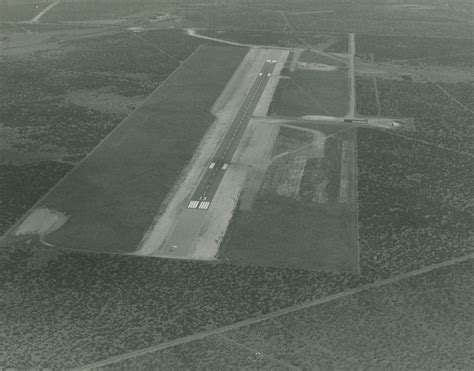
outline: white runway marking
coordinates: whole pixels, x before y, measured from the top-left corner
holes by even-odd
[[[209,165],[209,169],[213,169],[215,167],[215,163],[214,162]]]
[[[188,205],[188,208],[192,209],[196,209],[198,207],[199,201],[190,201]]]
[[[201,202],[199,206],[199,209],[207,210],[209,208],[210,204],[210,202]]]
[[[222,170],[226,170],[228,168],[228,164],[226,163],[224,163],[222,167]]]

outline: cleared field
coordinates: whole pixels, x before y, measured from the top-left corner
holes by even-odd
[[[66,247],[100,251],[123,252],[134,251],[167,195],[190,159],[205,132],[214,119],[210,109],[246,53],[248,49],[206,46],[199,49],[135,111],[108,137],[99,145],[93,153],[72,172],[38,205],[36,210],[46,208],[59,212],[67,216],[67,223],[43,239],[48,243]]]
[[[344,272],[356,272],[358,268],[356,226],[355,159],[355,133],[354,129],[328,127],[321,125],[312,129],[297,129],[281,128],[276,142],[272,161],[268,167],[257,198],[251,211],[236,211],[221,246],[218,258],[241,264],[252,264]]]
[[[332,116],[343,116],[347,113],[349,98],[349,94],[348,71],[346,66],[327,71],[320,71],[313,69],[299,69],[289,74],[289,78],[281,79],[278,86],[269,110],[269,114],[277,114],[283,116],[327,115]]]

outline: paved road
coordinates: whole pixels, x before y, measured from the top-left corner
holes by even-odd
[[[261,69],[256,79],[226,134],[214,155],[208,167],[188,204],[188,209],[207,210],[210,206],[213,198],[230,163],[236,149],[252,115],[275,67],[276,60],[267,60]]]

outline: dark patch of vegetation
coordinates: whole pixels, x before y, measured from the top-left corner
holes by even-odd
[[[361,248],[361,266],[363,272],[393,272],[412,269],[466,254],[472,251],[471,229],[474,218],[474,211],[471,200],[474,195],[474,163],[471,157],[399,137],[378,130],[358,129],[358,160],[359,232]]]
[[[424,37],[396,36],[364,35],[356,35],[356,50],[358,57],[368,60],[372,60],[371,54],[376,62],[395,61],[404,61],[411,64],[431,64],[443,66],[470,67],[474,67],[474,49],[472,38],[460,39]]]
[[[62,250],[39,248],[37,242],[33,241],[28,244],[2,245],[0,251],[0,287],[2,291],[2,318],[0,331],[7,340],[4,347],[7,357],[1,362],[4,367],[69,369],[82,366],[120,354],[132,352],[195,333],[216,328],[337,292],[344,288],[354,287],[364,282],[360,277],[349,274],[317,273],[304,270],[268,268],[118,255],[69,252]]]
[[[283,76],[288,76],[290,75],[290,71],[288,67],[283,67],[280,72],[280,75]]]
[[[264,354],[302,370],[319,369],[330,369],[343,370],[355,368],[386,369],[388,364],[400,367],[423,369],[431,363],[439,369],[470,369],[472,362],[471,340],[474,326],[469,319],[472,312],[472,300],[474,259],[440,268],[384,286],[370,289],[276,317],[223,332],[221,336],[232,339],[240,347],[244,346],[248,349],[257,349]],[[115,365],[117,370],[122,362],[118,361]],[[162,351],[155,356],[167,354]],[[140,358],[151,358],[149,354]],[[316,344],[324,344],[323,348]]]
[[[466,107],[465,109],[469,110],[474,111],[474,81],[465,81],[467,82],[447,83],[440,83],[441,86],[457,99],[460,103]]]
[[[356,110],[357,114],[361,115],[374,116],[378,114],[378,108],[376,103],[376,99],[373,78],[365,76],[360,75],[356,75]]]
[[[65,148],[72,153],[85,155],[91,149],[96,146],[103,137],[119,122],[122,116],[103,113],[72,104],[53,103],[48,100],[38,100],[34,102],[11,105],[0,114],[0,120],[16,128],[17,140],[19,139],[21,144],[13,144],[13,146],[22,151],[33,152],[37,147],[37,143],[47,143],[61,148]]]
[[[277,111],[282,99],[283,93],[289,84],[289,80],[287,79],[280,79],[278,84],[273,94],[271,103],[270,103],[267,115],[271,115],[278,112]]]
[[[323,170],[327,175],[328,183],[326,189],[328,196],[328,201],[330,205],[333,205],[337,199],[339,195],[341,176],[341,161],[342,141],[339,139],[334,137],[330,137],[325,140],[324,153]]]
[[[264,357],[259,353],[228,340],[223,339],[221,335],[211,335],[199,340],[189,342],[162,350],[128,358],[111,363],[101,368],[102,371],[131,370],[203,370],[282,370],[281,362],[268,357]]]
[[[413,117],[416,130],[405,134],[414,138],[423,140],[433,144],[459,151],[474,154],[474,133],[472,126],[474,114],[461,107],[441,90],[436,83],[426,82],[414,82],[394,80],[379,79],[378,84],[382,115],[389,117]],[[450,88],[450,84],[445,84],[444,87]]]
[[[8,164],[0,165],[0,236],[4,233],[41,197],[60,179],[73,167],[67,164],[54,162],[40,162],[36,163],[23,165],[12,165]]]

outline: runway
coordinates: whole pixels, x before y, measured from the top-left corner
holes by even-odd
[[[203,211],[208,210],[211,205],[214,196],[226,171],[231,164],[231,160],[238,145],[263,92],[275,67],[277,60],[266,60],[249,92],[234,119],[229,129],[214,155],[187,205],[188,209],[194,209]]]

